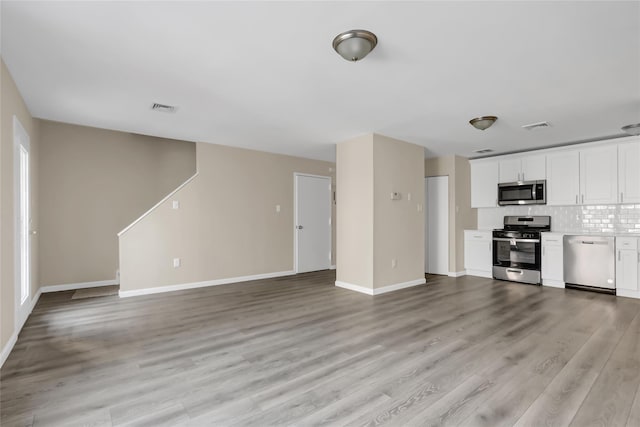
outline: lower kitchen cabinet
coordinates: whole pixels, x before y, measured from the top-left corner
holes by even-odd
[[[541,242],[542,248],[541,271],[542,284],[545,286],[557,287],[564,288],[565,284],[563,280],[563,233],[542,233],[542,234]]]
[[[634,237],[618,237],[616,240],[616,295],[621,296],[640,298],[640,253],[638,249],[638,238]]]
[[[492,278],[492,231],[487,231],[465,230],[464,235],[464,263],[466,274],[474,276]]]

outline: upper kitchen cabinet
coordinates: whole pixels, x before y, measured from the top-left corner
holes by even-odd
[[[621,203],[640,203],[640,137],[636,142],[623,143],[618,146],[618,169],[619,197],[618,201]]]
[[[521,181],[543,180],[546,179],[546,156],[542,155],[536,155],[534,156],[528,156],[506,159],[499,161],[499,182],[502,183]]]
[[[617,150],[617,144],[599,146],[580,150],[580,198],[579,203],[584,204],[611,204],[618,202],[617,186],[618,173],[617,166],[618,157]]]
[[[471,204],[473,208],[492,207],[497,207],[497,201],[498,167],[498,162],[494,160],[488,160],[486,161],[477,161],[471,162]]]
[[[574,205],[579,204],[580,182],[580,157],[579,153],[576,149],[575,151],[564,151],[547,154],[546,159],[547,185],[547,205]]]

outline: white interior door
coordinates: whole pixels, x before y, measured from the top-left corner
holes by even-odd
[[[15,208],[15,262],[16,310],[15,314],[17,329],[21,328],[29,313],[29,307],[31,299],[30,290],[31,286],[30,271],[30,224],[31,220],[30,205],[30,190],[29,173],[30,161],[29,157],[30,141],[29,136],[15,115],[13,122],[14,138],[14,164]]]
[[[425,268],[427,273],[447,275],[449,271],[449,245],[448,238],[449,232],[448,219],[449,213],[448,176],[438,176],[425,178],[425,200],[426,206],[425,215],[426,219],[425,256]]]
[[[325,270],[330,268],[331,254],[331,181],[329,177],[325,177],[295,174],[295,182],[296,204],[295,208],[296,272],[300,273],[312,271]]]

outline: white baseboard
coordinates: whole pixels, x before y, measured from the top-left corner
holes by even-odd
[[[565,288],[565,284],[563,281],[559,281],[550,279],[543,279],[542,281],[542,285],[548,287],[560,288],[564,289]]]
[[[466,275],[488,278],[493,278],[492,273],[491,271],[471,270],[466,270]]]
[[[82,289],[97,287],[115,285],[119,284],[118,280],[113,279],[109,280],[76,283],[55,285],[49,285],[41,287],[42,294],[43,293],[55,292],[64,291]]]
[[[464,270],[456,272],[448,272],[448,276],[451,277],[460,277],[466,275],[466,271]]]
[[[0,366],[1,368],[8,357],[17,341],[18,333],[14,332],[2,350],[2,352],[0,356]]]
[[[636,291],[621,289],[617,288],[619,289],[616,289],[616,295],[618,296],[632,298],[640,298],[640,291]]]
[[[331,265],[329,269],[332,270],[336,270],[336,265]]]
[[[345,282],[339,281],[335,281],[335,286],[369,295],[378,295],[402,289],[415,286],[421,285],[426,283],[426,278],[421,278],[421,279],[389,285],[379,288],[373,289],[366,287]]]
[[[381,288],[373,289],[374,295],[377,295],[398,290],[415,286],[421,285],[426,283],[426,280],[423,276],[422,278],[406,282],[399,283],[385,286]]]
[[[0,369],[3,365],[11,352],[17,341],[17,339],[23,327],[38,301],[42,293],[42,289],[38,289],[38,290],[32,299],[28,310],[28,314],[22,322],[22,324],[14,325],[14,332],[7,343],[5,345],[0,355]]]
[[[122,298],[161,293],[206,287],[237,283],[249,281],[294,275],[295,271],[282,271],[280,272],[267,273],[247,276],[236,277],[189,283],[141,289],[119,291],[119,296]]]
[[[335,286],[369,295],[374,295],[374,289],[370,288],[341,281],[335,281]]]

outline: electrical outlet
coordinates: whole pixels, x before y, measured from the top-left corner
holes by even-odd
[[[177,200],[173,200],[172,203],[172,208],[175,209],[179,209],[180,206],[180,202]]]
[[[422,212],[423,208],[422,209],[422,204],[417,204],[417,210],[418,212]]]
[[[397,266],[397,259],[392,259],[391,262],[391,266],[392,268],[396,268]]]
[[[181,262],[180,258],[174,258],[173,261],[173,267],[176,268],[180,267],[181,263]]]
[[[411,201],[412,197],[412,195],[413,194],[409,193],[407,195],[407,200],[410,201]]]
[[[280,205],[276,205],[276,211],[278,214],[281,210],[281,206]]]

